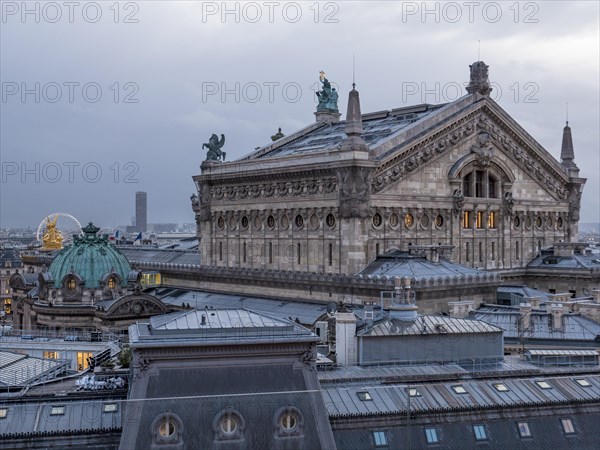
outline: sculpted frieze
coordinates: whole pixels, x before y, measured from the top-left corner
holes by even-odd
[[[314,196],[334,193],[337,188],[337,178],[322,179],[298,180],[287,182],[278,182],[250,185],[228,186],[218,186],[210,188],[210,195],[212,200],[239,200],[261,198],[295,197]]]

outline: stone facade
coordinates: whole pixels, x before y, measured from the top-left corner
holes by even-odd
[[[356,274],[378,255],[394,248],[404,250],[413,245],[441,244],[454,246],[452,259],[467,266],[488,269],[513,269],[523,267],[544,247],[556,242],[576,240],[581,192],[585,182],[570,157],[561,165],[489,97],[489,89],[471,88],[473,92],[445,106],[426,105],[361,115],[357,91],[350,92],[348,121],[337,123],[317,123],[266,146],[237,161],[225,162],[206,161],[195,178],[198,195],[193,197],[203,266],[281,270],[341,274]]]

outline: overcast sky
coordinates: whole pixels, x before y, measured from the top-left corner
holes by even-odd
[[[456,88],[469,80],[469,64],[477,60],[479,39],[481,57],[490,67],[489,77],[496,87],[491,96],[555,157],[559,157],[567,101],[577,163],[588,180],[583,197],[581,222],[600,222],[599,147],[599,8],[597,2],[457,2],[445,3],[401,2],[230,2],[224,15],[223,2],[119,2],[80,2],[76,4],[28,2],[29,12],[23,12],[23,2],[2,2],[1,65],[2,96],[0,126],[2,177],[0,188],[0,227],[35,226],[48,214],[59,211],[105,226],[131,223],[136,191],[148,191],[148,222],[194,222],[189,198],[194,189],[192,180],[207,152],[200,147],[214,133],[226,135],[227,160],[235,159],[270,141],[279,126],[286,135],[314,121],[315,93],[320,69],[340,88],[340,110],[345,114],[348,91],[351,87],[353,58],[363,113],[422,103],[444,103],[464,94]]]

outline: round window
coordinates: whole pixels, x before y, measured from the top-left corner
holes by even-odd
[[[435,223],[436,227],[440,228],[442,227],[444,223],[444,219],[442,215],[437,215],[435,219]]]
[[[404,218],[404,223],[407,228],[411,228],[414,224],[414,217],[411,213],[407,213]]]
[[[394,213],[390,215],[389,219],[389,223],[391,227],[395,227],[398,225],[399,221],[398,215]]]
[[[382,216],[378,213],[377,213],[373,216],[372,221],[373,225],[376,227],[380,227],[382,223]]]
[[[222,417],[219,423],[219,427],[221,432],[225,435],[234,435],[238,428],[238,422],[234,415],[227,414]]]
[[[424,228],[428,228],[430,224],[430,219],[428,215],[426,214],[425,214],[421,217],[420,222],[422,227]]]
[[[281,417],[279,423],[283,431],[287,432],[291,432],[295,430],[296,427],[298,422],[296,417],[294,414],[290,413],[284,413]]]
[[[225,225],[225,221],[223,217],[221,216],[220,216],[217,221],[218,228],[222,230],[224,229]]]
[[[535,225],[537,228],[541,228],[542,224],[542,218],[539,216],[537,216],[535,220]]]
[[[258,230],[260,229],[262,225],[262,221],[260,217],[259,216],[255,216],[254,218],[253,225],[256,230]]]
[[[288,215],[283,215],[280,220],[280,224],[282,229],[286,230],[288,228],[289,224],[289,220],[287,216]]]
[[[273,229],[275,226],[275,220],[273,216],[271,215],[269,215],[267,219],[267,224],[270,229]]]
[[[175,432],[175,427],[174,423],[170,420],[166,419],[164,419],[161,423],[159,427],[159,433],[161,437],[166,438],[173,436]]]
[[[513,221],[513,224],[514,228],[519,228],[521,223],[521,221],[519,217],[517,216],[516,215]]]
[[[298,228],[302,228],[304,224],[304,220],[302,216],[299,213],[295,218],[295,224]]]
[[[557,227],[560,229],[562,229],[563,225],[563,221],[562,217],[559,217],[557,220]]]
[[[318,216],[316,214],[312,214],[309,220],[310,220],[310,225],[312,229],[316,229],[318,228],[320,224],[320,220]]]
[[[243,216],[241,220],[241,224],[242,228],[246,229],[248,226],[248,222],[249,224],[248,218],[245,216]]]

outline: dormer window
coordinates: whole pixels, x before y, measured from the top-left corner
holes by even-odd
[[[109,289],[115,289],[116,287],[116,281],[114,277],[110,277],[108,280],[108,281],[107,285]]]
[[[74,278],[70,278],[67,282],[67,288],[72,291],[76,290],[77,284],[75,279]]]

